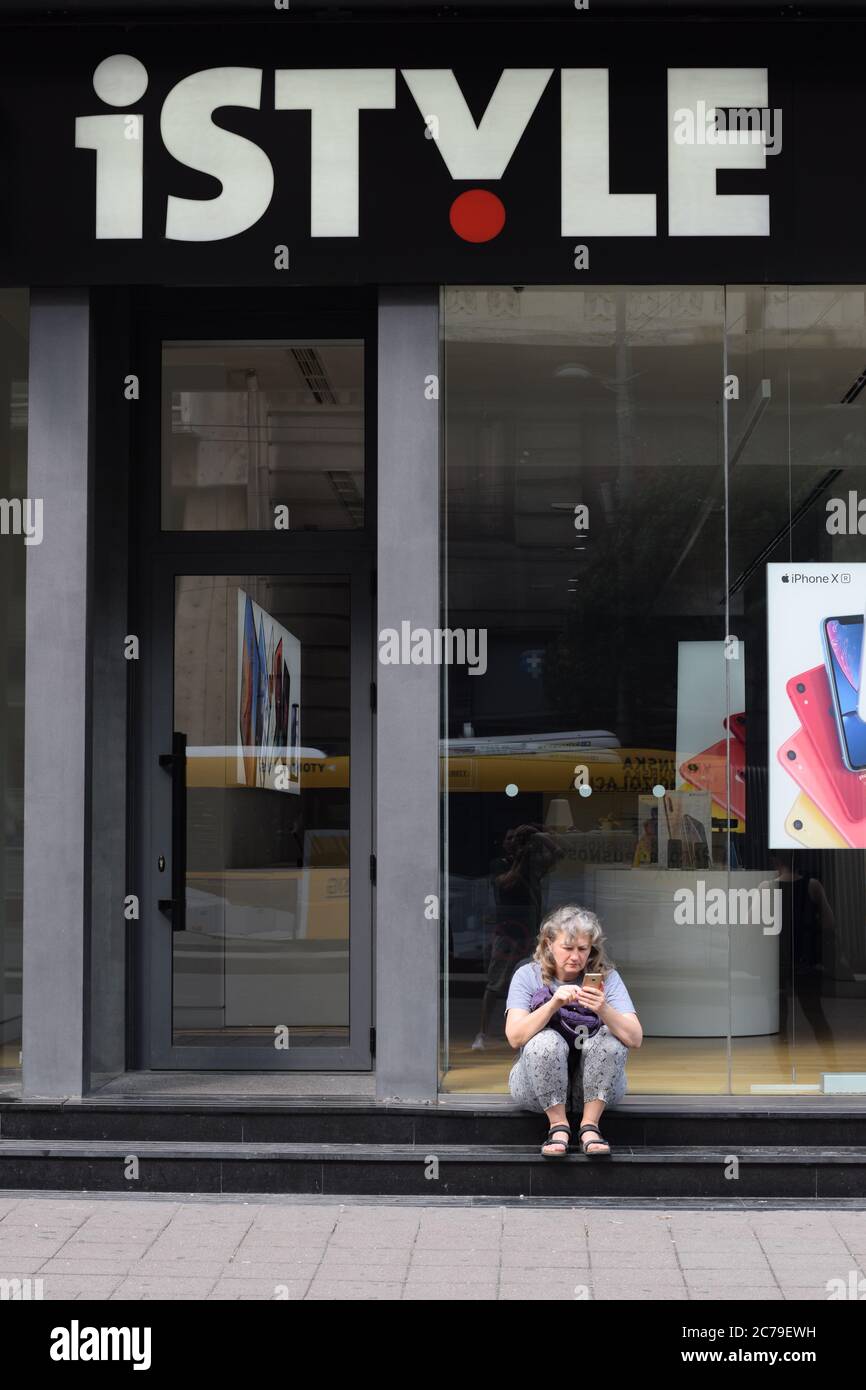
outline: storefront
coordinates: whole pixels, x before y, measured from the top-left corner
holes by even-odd
[[[631,1095],[705,1097],[866,1096],[866,823],[858,713],[866,581],[866,210],[860,146],[864,25],[857,19],[692,19],[624,6],[608,18],[571,5],[400,11],[364,4],[331,18],[293,6],[181,6],[68,6],[69,17],[4,20],[5,86],[0,94],[5,200],[0,237],[0,575],[0,772],[7,840],[0,878],[0,1043],[4,1081],[27,1097],[85,1096],[132,1074],[298,1073],[380,1101],[505,1095],[511,1056],[503,1031],[506,986],[550,907],[577,901],[598,913],[645,1028],[629,1066]]]

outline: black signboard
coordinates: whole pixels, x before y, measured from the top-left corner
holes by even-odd
[[[126,284],[577,283],[857,282],[866,276],[866,163],[863,148],[865,26],[861,23],[587,22],[584,11],[554,22],[312,22],[287,10],[262,23],[10,27],[4,31],[0,101],[0,284]]]

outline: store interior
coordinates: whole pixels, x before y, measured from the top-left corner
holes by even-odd
[[[442,1090],[505,1094],[513,1054],[503,1035],[509,975],[531,955],[543,913],[564,902],[577,902],[601,916],[609,950],[644,1022],[645,1042],[628,1061],[634,1094],[825,1094],[845,1074],[866,1089],[866,863],[862,847],[770,838],[767,667],[767,564],[858,561],[859,535],[828,531],[828,501],[866,490],[864,436],[866,301],[862,287],[618,287],[454,287],[444,290],[443,625],[487,630],[488,672],[483,680],[452,668],[443,677],[443,829],[448,911],[444,928]],[[734,889],[765,883],[779,889],[776,928],[732,922],[684,927],[673,920],[673,892],[701,880]],[[663,824],[671,807],[682,820],[675,834]]]

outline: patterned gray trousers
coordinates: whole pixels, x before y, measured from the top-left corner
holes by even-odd
[[[559,1032],[547,1026],[530,1039],[510,1072],[509,1087],[512,1098],[525,1108],[542,1113],[557,1104],[565,1104],[572,1112],[581,1109],[585,1101],[600,1100],[612,1106],[624,1097],[626,1090],[625,1067],[629,1049],[602,1024],[598,1031],[584,1043],[572,1077],[571,1096],[569,1101],[568,1044]]]

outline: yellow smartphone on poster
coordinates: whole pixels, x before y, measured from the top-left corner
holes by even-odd
[[[785,828],[788,834],[805,848],[816,849],[849,848],[847,843],[832,824],[806,794],[801,792],[791,808],[785,822]]]

